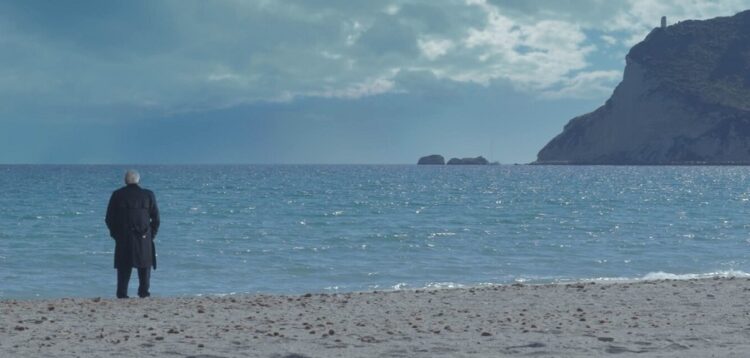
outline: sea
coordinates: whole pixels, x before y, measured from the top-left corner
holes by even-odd
[[[683,279],[716,276],[749,276],[750,268],[750,167],[714,166],[543,166],[514,165],[480,166],[358,165],[194,165],[186,166],[112,165],[0,165],[0,299],[115,296],[116,272],[113,268],[113,243],[103,220],[111,192],[122,186],[125,169],[140,170],[142,186],[155,192],[163,221],[156,242],[159,268],[151,274],[153,296],[188,296],[242,294],[291,294],[462,287],[520,283],[532,284],[603,280]],[[134,273],[130,293],[136,290],[137,279]]]

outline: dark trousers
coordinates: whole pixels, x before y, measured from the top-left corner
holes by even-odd
[[[128,286],[132,271],[132,268],[117,268],[117,277],[118,281],[117,286],[117,298],[128,298]],[[150,266],[145,268],[137,268],[139,281],[138,296],[143,298],[150,296],[149,290],[150,282]]]

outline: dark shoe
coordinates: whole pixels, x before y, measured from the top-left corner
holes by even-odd
[[[118,295],[117,298],[120,299],[127,299],[131,297],[127,296],[124,296]]]
[[[145,298],[150,297],[150,293],[145,293],[147,294],[139,294],[140,299],[141,298]]]

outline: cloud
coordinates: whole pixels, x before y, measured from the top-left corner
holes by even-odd
[[[588,98],[605,96],[611,94],[613,88],[622,77],[622,71],[610,70],[612,71],[602,71],[580,72],[568,78],[562,82],[558,88],[550,89],[543,92],[543,95],[549,98]]]
[[[90,0],[70,3],[16,1],[0,3],[0,95],[4,97],[0,118],[32,119],[36,118],[85,117],[93,119],[141,117],[225,108],[241,104],[292,101],[305,97],[316,97],[355,100],[371,96],[406,92],[413,85],[399,82],[410,72],[426,72],[442,81],[486,86],[495,81],[503,81],[529,96],[599,96],[614,86],[613,71],[622,71],[620,62],[606,62],[601,59],[624,51],[657,24],[660,16],[667,15],[670,21],[728,15],[750,6],[750,0],[699,1],[695,0],[629,1],[577,0],[532,1],[510,0],[395,0],[387,2],[354,2],[346,0],[204,1],[195,0],[133,1],[123,4]]]
[[[400,10],[399,6],[394,4],[390,4],[392,5],[388,5],[384,10],[388,15],[397,15]]]
[[[454,43],[450,40],[444,39],[418,39],[418,46],[420,50],[425,57],[430,60],[434,60],[446,54],[450,50],[454,47]]]
[[[617,39],[613,36],[609,35],[601,35],[600,38],[603,42],[610,46],[614,45],[617,43]]]
[[[560,21],[551,20],[533,21],[529,19],[521,20],[504,15],[501,9],[483,0],[469,0],[467,6],[478,8],[485,17],[483,25],[469,27],[462,37],[456,40],[464,48],[456,51],[466,55],[454,60],[466,66],[457,67],[433,68],[433,72],[444,78],[462,82],[474,82],[486,85],[495,79],[505,79],[515,83],[518,88],[529,91],[541,91],[568,81],[570,74],[588,66],[586,55],[595,49],[586,42],[587,38],[582,29],[576,24]],[[431,57],[427,57],[434,60],[437,56],[437,52]],[[443,56],[447,50],[438,54]]]
[[[354,99],[382,94],[390,92],[394,89],[394,83],[390,76],[370,79],[363,82],[354,84],[348,87],[342,88],[327,88],[320,91],[315,91],[307,93],[302,93],[297,96],[345,99]]]

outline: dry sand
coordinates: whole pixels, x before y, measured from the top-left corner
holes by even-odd
[[[576,356],[743,357],[750,356],[750,280],[735,278],[701,280],[494,286],[480,288],[283,296],[254,295],[215,297],[130,299],[124,300],[91,298],[0,302],[0,356],[5,357],[143,357],[147,356],[180,357],[427,357]]]

